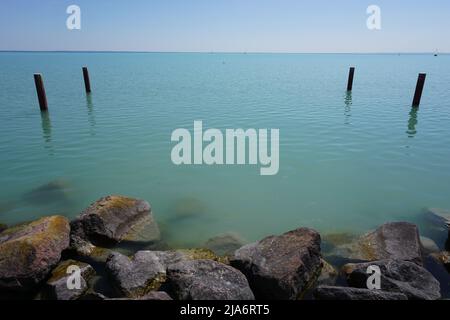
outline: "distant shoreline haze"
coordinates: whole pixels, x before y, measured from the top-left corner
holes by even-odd
[[[450,42],[445,40],[450,29],[450,2],[446,0],[432,0],[425,2],[401,0],[394,1],[382,0],[367,2],[356,0],[339,1],[325,0],[308,1],[304,0],[197,0],[193,1],[177,0],[166,1],[160,0],[134,0],[131,5],[123,1],[89,0],[65,1],[43,0],[39,1],[15,0],[1,0],[0,5],[0,51],[41,51],[152,52],[281,53],[385,53],[450,52]]]
[[[172,53],[175,54],[282,54],[315,55],[313,54],[322,55],[334,55],[338,54],[347,55],[351,54],[358,55],[431,55],[436,54],[436,52],[275,52],[263,52],[265,51],[257,52],[250,52],[228,51],[217,51],[212,52],[204,51],[139,51],[117,50],[110,51],[106,50],[91,50],[93,51],[85,50],[13,50],[0,50],[0,53],[138,53],[161,54],[161,53],[168,54]],[[449,55],[450,52],[438,52],[437,55]]]

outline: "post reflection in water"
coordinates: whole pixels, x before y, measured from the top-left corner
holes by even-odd
[[[345,105],[344,113],[345,117],[344,120],[344,124],[347,125],[351,124],[351,115],[352,97],[352,92],[347,90],[344,101]]]
[[[418,111],[419,109],[415,107],[414,106],[411,110],[411,111],[409,114],[408,125],[408,129],[406,133],[407,133],[409,138],[415,138],[413,137],[417,134],[418,116]]]
[[[53,150],[51,142],[52,142],[52,127],[50,118],[49,113],[48,111],[42,111],[41,114],[41,121],[42,133],[44,141],[44,146],[45,148],[51,150],[50,154],[53,155]]]
[[[92,94],[88,94],[86,97],[86,101],[88,112],[88,119],[91,129],[91,135],[95,135],[95,131],[94,130],[96,123],[95,119],[94,106],[92,100]]]

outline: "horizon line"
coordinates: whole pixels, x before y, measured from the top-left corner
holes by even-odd
[[[293,52],[285,51],[287,52],[271,51],[163,51],[129,50],[0,50],[0,53],[167,53],[174,54],[181,53],[204,54],[359,54],[363,55],[378,54],[394,55],[403,54],[408,55],[421,54],[419,55],[429,54],[448,55],[450,52],[433,52],[429,51],[419,52],[403,52],[405,51],[393,52],[389,51],[383,52]]]

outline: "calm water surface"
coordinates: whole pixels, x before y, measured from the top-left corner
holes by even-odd
[[[250,240],[302,226],[313,227],[322,232],[361,232],[388,221],[405,220],[419,223],[424,207],[450,207],[450,56],[414,55],[313,55],[291,54],[167,54],[125,53],[0,53],[0,222],[11,224],[57,213],[73,217],[99,197],[110,194],[122,194],[145,199],[151,203],[155,215],[174,243],[194,246],[219,233],[233,231]],[[194,120],[203,120],[205,128],[280,128],[280,172],[275,177],[259,176],[259,166],[174,166],[170,160],[172,130],[182,127],[192,130]],[[50,110],[48,115],[40,114],[32,76],[35,72],[43,72]],[[428,76],[420,111],[415,111],[410,108],[418,72],[427,72]],[[93,92],[90,97],[85,96],[81,70],[82,65],[89,65]],[[345,92],[348,66],[356,66],[354,90],[351,95]]]

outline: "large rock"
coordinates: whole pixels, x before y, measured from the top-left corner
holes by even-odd
[[[113,195],[102,198],[94,203],[84,210],[78,218],[71,222],[71,247],[75,249],[82,255],[89,255],[91,250],[98,245],[103,246],[117,243],[123,240],[131,240],[151,242],[159,240],[160,234],[157,224],[153,217],[149,203],[145,201],[126,197]]]
[[[76,300],[85,294],[88,289],[88,282],[95,274],[94,268],[88,264],[73,260],[67,260],[62,262],[52,271],[50,279],[46,283],[44,291],[44,296],[46,299],[57,300]],[[71,289],[68,287],[68,283],[73,284],[72,273],[73,272],[72,268],[78,268],[80,272],[80,287]]]
[[[245,246],[236,251],[230,261],[231,265],[240,270],[247,276],[251,287],[257,299],[275,299],[286,300],[299,298],[304,292],[316,279],[319,275],[321,270],[320,236],[315,230],[301,228],[296,230],[288,232],[280,236],[270,236],[258,242],[251,244]]]
[[[378,290],[373,290],[357,288],[343,287],[324,286],[320,286],[315,289],[314,293],[314,297],[318,300],[407,300],[407,297],[403,294],[399,293],[395,293]]]
[[[138,251],[131,258],[117,252],[110,254],[106,262],[106,269],[112,280],[114,285],[118,290],[120,295],[129,298],[140,298],[152,291],[157,290],[166,282],[166,272],[169,265],[188,260],[210,260],[218,262],[227,262],[227,259],[216,256],[213,252],[207,249],[186,249],[175,251]]]
[[[125,297],[132,298],[142,297],[152,291],[159,289],[162,284],[166,281],[166,269],[169,264],[178,262],[186,258],[182,253],[176,252],[148,251],[140,251],[130,258],[117,252],[109,255],[106,265],[107,271],[120,294]]]
[[[211,260],[185,260],[169,266],[167,270],[168,283],[174,296],[181,300],[253,300],[254,296],[250,288],[246,277],[239,271],[227,265]]]
[[[381,274],[381,290],[391,292],[404,293],[409,299],[432,300],[440,299],[440,283],[434,278],[432,274],[422,267],[410,261],[392,260],[382,260],[366,263],[352,264],[348,264],[343,267],[343,273],[346,275],[348,284],[353,287],[362,288],[367,288],[367,279],[371,274],[366,273],[369,266],[379,266]]]
[[[228,233],[211,238],[206,242],[204,246],[212,251],[216,254],[222,256],[228,256],[232,255],[235,251],[243,246],[246,242],[238,235],[234,233]]]
[[[374,231],[365,235],[349,244],[339,246],[336,250],[337,254],[353,260],[371,261],[387,259],[393,259],[411,261],[421,265],[422,263],[422,247],[417,226],[413,224],[405,222],[385,223]]]
[[[43,217],[36,221],[7,229],[0,234],[0,289],[7,289],[15,291],[28,291],[32,290],[46,278],[54,267],[59,261],[61,257],[61,252],[68,247],[70,228],[68,220],[60,216]]]

